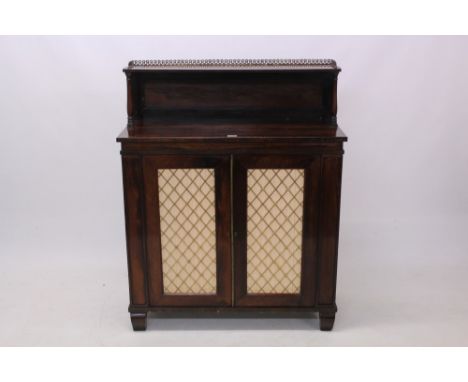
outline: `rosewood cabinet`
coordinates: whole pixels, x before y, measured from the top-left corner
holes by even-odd
[[[343,145],[347,139],[336,123],[337,76],[340,70],[333,60],[218,60],[160,61],[130,61],[124,71],[127,78],[127,126],[117,139],[121,143],[130,295],[129,311],[134,330],[145,330],[148,311],[184,310],[233,311],[314,311],[319,313],[321,330],[331,330],[337,309],[335,300]]]

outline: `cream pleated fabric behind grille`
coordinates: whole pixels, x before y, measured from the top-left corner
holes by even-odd
[[[301,261],[302,245],[302,227],[304,188],[304,169],[249,169],[247,175],[248,196],[247,225],[247,292],[267,294],[276,293],[289,293],[296,294],[300,292]]]
[[[213,169],[159,169],[158,173],[162,255],[163,285],[165,294],[182,294],[186,295],[201,294],[216,294],[216,234],[215,211],[215,185]]]

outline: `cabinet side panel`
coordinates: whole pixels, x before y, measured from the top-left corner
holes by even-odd
[[[146,304],[145,258],[142,234],[143,234],[142,197],[140,185],[142,178],[140,158],[136,156],[123,156],[122,159],[125,210],[128,270],[129,276],[130,300],[132,305],[141,305]]]
[[[301,305],[307,306],[311,306],[315,305],[317,282],[318,235],[319,219],[321,162],[320,157],[315,157],[311,162],[307,169],[305,176],[304,205],[303,238],[302,270],[301,275]]]
[[[320,223],[321,239],[319,255],[319,304],[324,305],[334,304],[335,300],[336,277],[338,245],[340,202],[341,180],[342,157],[323,157],[322,164],[322,185],[321,202]]]

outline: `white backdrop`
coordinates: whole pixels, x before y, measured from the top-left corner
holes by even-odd
[[[467,173],[468,101],[468,37],[253,37],[203,36],[173,37],[90,37],[0,37],[1,67],[0,74],[0,307],[0,345],[25,344],[148,344],[207,344],[230,345],[394,344],[407,345],[468,344],[468,304],[466,300],[468,261],[468,178]],[[162,319],[150,321],[146,336],[132,334],[126,308],[128,303],[121,173],[119,147],[114,140],[126,122],[124,67],[131,58],[334,58],[342,68],[338,83],[338,124],[349,135],[344,162],[338,296],[339,309],[334,332],[324,337],[309,320],[271,320],[265,323],[258,320]]]

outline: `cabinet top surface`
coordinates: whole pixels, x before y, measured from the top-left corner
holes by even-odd
[[[333,59],[191,59],[185,59],[183,60],[133,60],[129,62],[128,67],[124,68],[124,72],[141,71],[157,71],[178,70],[197,71],[201,70],[205,71],[216,70],[238,71],[245,70],[249,71],[282,70],[316,70],[341,71]]]
[[[176,122],[172,123],[161,123],[147,124],[144,129],[136,127],[131,129],[125,128],[117,138],[118,142],[126,141],[143,142],[152,142],[156,141],[165,142],[197,141],[222,142],[230,141],[243,142],[247,141],[260,143],[268,141],[299,141],[303,140],[318,141],[347,141],[347,137],[340,128],[327,128],[313,127],[306,123],[295,123],[289,124],[279,123],[262,123],[264,124],[242,122],[244,123],[197,123]]]

